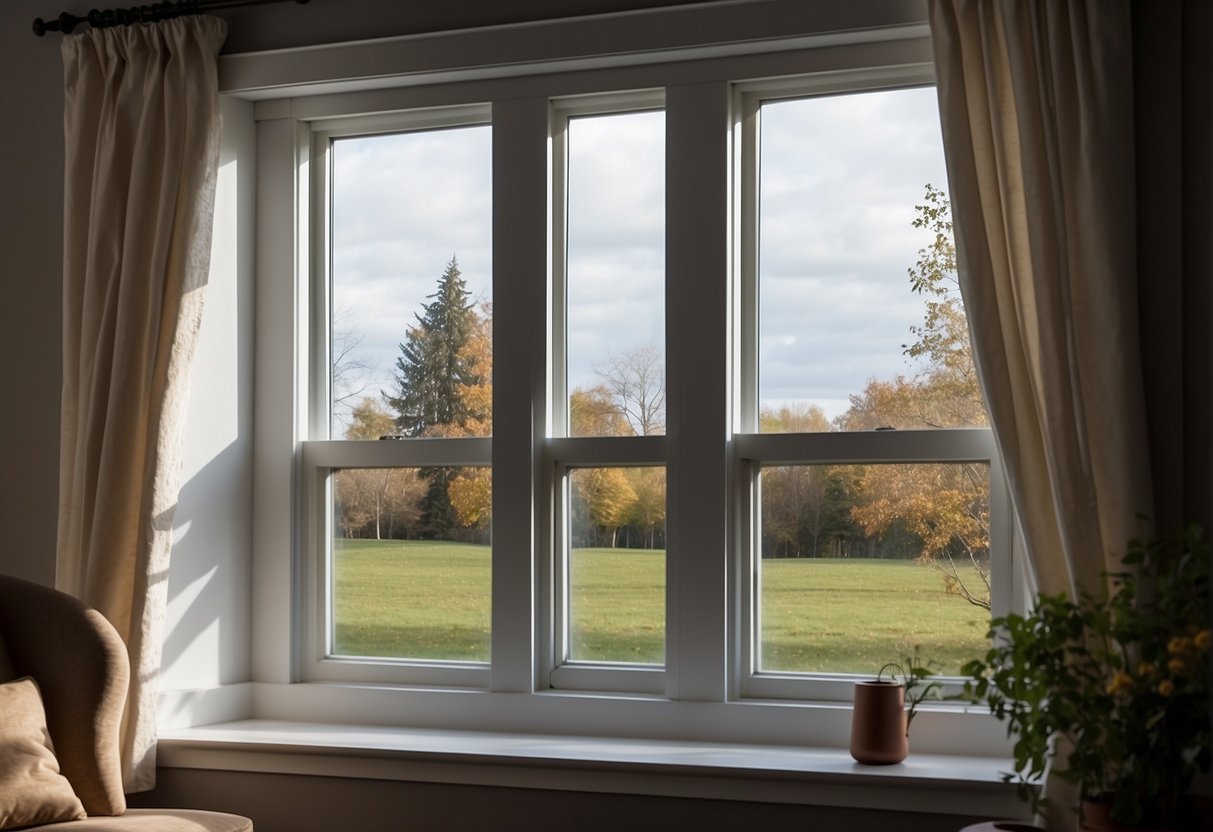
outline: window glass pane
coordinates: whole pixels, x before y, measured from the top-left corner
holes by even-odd
[[[570,472],[568,627],[570,660],[645,663],[663,663],[665,652],[665,467],[580,468]]]
[[[332,607],[332,655],[345,656],[488,661],[490,646],[491,555],[490,542],[491,470],[487,468],[431,468],[342,469],[333,474]]]
[[[760,110],[758,399],[760,431],[775,432],[974,426],[986,423],[956,279],[945,169],[935,89],[918,88],[767,102]]]
[[[779,671],[875,673],[884,663],[912,653],[917,645],[922,659],[936,661],[941,672],[957,673],[962,663],[985,652],[989,617],[989,467],[985,464],[932,463],[928,464],[806,465],[765,467],[760,474],[761,516],[759,576],[760,670]]]
[[[491,149],[488,125],[336,139],[332,142],[331,311],[331,437],[366,439],[388,434],[408,436],[491,436]]]
[[[566,277],[567,309],[567,380],[570,402],[569,434],[573,436],[648,435],[665,433],[664,236],[664,115],[661,111],[569,118],[567,134],[567,254]]]

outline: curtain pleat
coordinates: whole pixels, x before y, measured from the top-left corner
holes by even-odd
[[[930,0],[930,14],[960,278],[978,372],[1007,475],[1036,589],[1053,594],[1103,591],[1106,571],[1118,569],[1129,538],[1149,533],[1144,521],[1153,504],[1138,323],[1132,44],[1129,0]],[[1050,829],[1076,828],[1074,787],[1049,776],[1047,822]]]
[[[227,31],[223,20],[195,15],[157,23],[88,31],[62,40],[65,80],[65,219],[62,406],[57,586],[98,609],[112,622],[127,644],[133,673],[122,729],[123,784],[128,792],[150,789],[155,783],[155,711],[173,519],[181,464],[180,450],[189,376],[208,274],[220,128],[216,58]]]
[[[1129,538],[1145,531],[1139,516],[1150,512],[1151,498],[1137,315],[1131,37],[1128,3],[1115,0],[933,0],[931,15],[961,283],[978,369],[1039,589],[1052,592],[1101,589],[1105,569],[1116,568]]]

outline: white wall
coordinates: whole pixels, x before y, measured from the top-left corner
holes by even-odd
[[[252,434],[253,235],[255,134],[250,103],[225,97],[222,102],[224,131],[220,152],[211,266],[204,313],[192,374],[181,489],[175,518],[161,690],[208,688],[249,679],[250,632]]]

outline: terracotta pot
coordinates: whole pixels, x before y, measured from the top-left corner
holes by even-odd
[[[904,687],[898,683],[883,681],[868,681],[855,683],[850,753],[860,763],[875,765],[886,765],[901,762],[908,755],[908,740],[906,732],[906,715],[904,705]]]

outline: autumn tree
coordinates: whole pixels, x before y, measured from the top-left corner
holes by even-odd
[[[761,521],[763,554],[769,557],[819,557],[849,554],[859,533],[849,514],[855,498],[846,473],[847,466],[815,465],[764,466],[761,475]],[[827,432],[832,427],[823,410],[817,404],[787,403],[776,408],[764,405],[759,412],[760,431],[764,433]]]
[[[618,532],[627,521],[636,501],[636,492],[624,469],[617,467],[595,467],[575,470],[571,472],[573,527],[581,531],[585,538],[580,541],[581,545],[602,545],[600,532],[607,536],[606,544],[614,548],[618,542]]]
[[[376,539],[390,538],[406,533],[419,518],[418,503],[426,488],[413,469],[382,468],[378,469],[341,469],[334,474],[334,486],[336,513],[344,537],[372,537]],[[347,439],[372,440],[392,433],[395,428],[393,418],[369,398],[364,398],[351,412],[351,423],[345,434]]]
[[[569,395],[568,428],[569,435],[575,437],[598,436],[623,436],[632,435],[632,428],[622,413],[610,390],[603,383],[587,389],[575,388]]]
[[[760,408],[759,417],[760,433],[791,433],[826,432],[831,429],[830,423],[821,407],[813,404],[794,402],[782,404],[777,408],[766,405]]]
[[[908,273],[912,290],[926,298],[923,324],[910,329],[917,340],[903,347],[906,355],[919,361],[919,372],[884,381],[871,379],[861,394],[852,395],[850,408],[840,421],[844,430],[948,428],[983,426],[987,420],[971,350],[968,329],[957,281],[950,206],[945,193],[928,185],[912,225],[929,233],[931,238]],[[907,530],[921,541],[920,559],[943,571],[947,590],[975,605],[989,609],[989,466],[966,463],[864,466],[860,482],[860,498],[851,515],[870,537]]]
[[[594,367],[600,382],[589,389],[575,388],[569,396],[568,427],[569,436],[616,436],[661,435],[665,429],[665,388],[663,362],[660,352],[652,345],[621,353],[608,353],[607,359]],[[651,548],[663,543],[666,513],[665,469],[650,467],[590,469],[579,470],[572,479],[575,517],[594,526],[596,538],[600,528],[607,535],[612,547],[619,543],[619,530],[626,529],[623,546],[633,545],[630,532],[634,529],[641,545]]]
[[[461,422],[433,426],[425,432],[427,436],[462,437],[492,436],[492,308],[490,303],[482,301],[475,314],[469,336],[459,355],[469,370],[469,376],[457,386],[456,391],[461,400],[464,417]],[[483,537],[490,527],[492,514],[492,468],[452,468],[447,493],[458,525],[476,531],[478,537]]]
[[[645,467],[625,468],[623,470],[635,496],[625,515],[626,525],[636,527],[642,537],[642,545],[646,548],[659,548],[659,544],[664,545],[664,536],[666,516],[666,471],[664,467]]]

